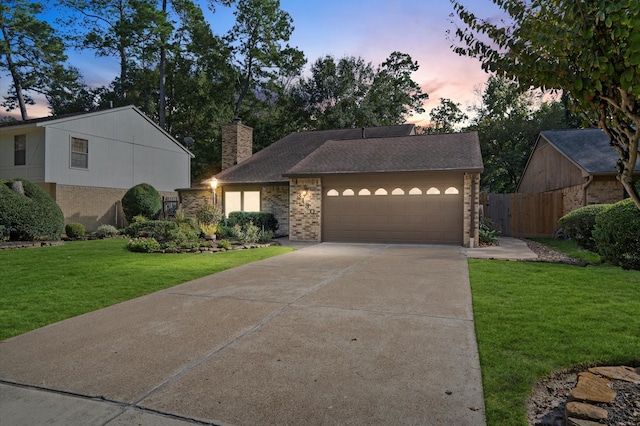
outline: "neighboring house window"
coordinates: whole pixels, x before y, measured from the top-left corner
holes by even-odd
[[[229,213],[235,211],[256,212],[260,212],[260,191],[225,191],[224,196],[224,204],[225,216],[228,217]]]
[[[26,135],[14,135],[14,166],[26,165]]]
[[[77,168],[88,169],[88,142],[86,139],[82,139],[73,137],[71,139],[71,168]]]

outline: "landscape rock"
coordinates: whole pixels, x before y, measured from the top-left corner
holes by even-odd
[[[612,402],[616,396],[616,391],[611,388],[611,383],[608,379],[601,378],[589,372],[583,372],[578,375],[578,383],[575,388],[571,391],[571,397],[573,400],[608,403]]]
[[[630,367],[624,366],[608,366],[604,367],[596,367],[588,369],[592,373],[607,377],[613,379],[626,381],[637,384],[640,384],[640,374],[634,369]]]
[[[573,418],[567,418],[566,426],[602,426],[602,423],[589,420]]]
[[[605,420],[608,416],[607,410],[593,405],[579,402],[570,402],[566,404],[565,410],[567,418],[575,418],[596,421]]]

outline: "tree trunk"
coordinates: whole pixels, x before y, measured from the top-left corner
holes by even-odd
[[[6,45],[6,53],[7,65],[11,74],[21,114],[22,120],[27,120],[28,116],[24,99],[22,91],[22,86],[20,81],[20,77],[18,73],[15,65],[12,58],[11,51],[11,47],[9,38],[6,32],[6,29],[3,24],[2,28],[2,32]]]
[[[166,130],[165,122],[166,106],[166,91],[165,87],[166,83],[166,47],[165,43],[164,36],[161,36],[160,56],[159,71],[160,76],[159,87],[159,123],[160,127]],[[162,0],[162,8],[163,16],[166,16],[167,0]]]

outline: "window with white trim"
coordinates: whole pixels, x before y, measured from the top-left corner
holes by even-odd
[[[26,134],[20,135],[14,135],[14,166],[26,165]]]
[[[70,167],[73,168],[88,169],[88,140],[72,137],[71,139],[70,162]]]

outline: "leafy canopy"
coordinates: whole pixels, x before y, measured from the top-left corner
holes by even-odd
[[[461,55],[479,58],[484,69],[517,80],[522,91],[534,88],[563,90],[571,99],[576,109],[586,114],[592,124],[602,128],[610,138],[612,146],[619,152],[618,178],[640,209],[640,198],[633,185],[633,170],[637,162],[640,133],[640,0],[611,1],[553,0],[493,0],[509,17],[497,24],[479,18],[457,0],[451,0],[456,14],[466,26],[456,30],[456,36],[463,46],[453,46],[453,50]]]

